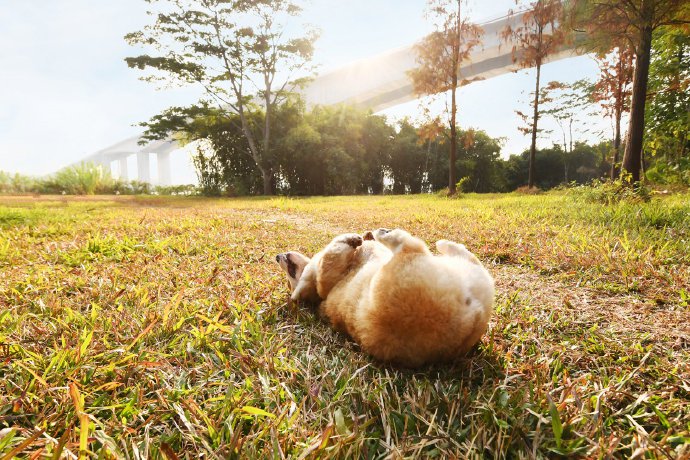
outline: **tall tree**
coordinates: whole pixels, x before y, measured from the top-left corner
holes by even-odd
[[[528,187],[533,187],[535,183],[535,170],[536,142],[538,129],[541,68],[546,61],[547,57],[557,51],[563,44],[567,38],[563,28],[559,26],[562,10],[561,2],[557,0],[538,0],[529,4],[528,8],[523,14],[521,24],[515,27],[507,26],[501,33],[504,41],[512,45],[513,60],[522,68],[528,68],[535,67],[536,73],[534,97],[532,105],[531,140],[529,159]]]
[[[290,0],[146,0],[158,6],[150,13],[156,20],[141,31],[130,33],[124,38],[132,45],[140,45],[152,50],[152,53],[126,59],[127,64],[133,68],[154,70],[143,79],[179,85],[197,84],[203,88],[207,100],[216,104],[219,111],[238,116],[241,131],[246,139],[250,153],[262,176],[264,194],[273,194],[276,179],[272,147],[272,122],[275,109],[300,81],[296,74],[305,69],[312,56],[315,34],[309,31],[304,35],[289,37],[281,21],[300,13],[299,5]],[[258,130],[251,124],[257,120],[263,120]],[[263,117],[254,116],[258,112],[263,112]]]
[[[645,113],[653,32],[661,26],[678,26],[690,23],[690,3],[684,0],[574,0],[571,4],[576,26],[587,31],[590,38],[589,42],[599,49],[609,50],[612,43],[627,42],[635,54],[635,64],[633,77],[630,116],[622,168],[627,172],[634,183],[639,182],[642,168],[642,153],[645,123]]]
[[[448,182],[449,196],[456,193],[456,180],[457,128],[457,89],[470,81],[463,79],[460,71],[462,62],[468,58],[472,50],[479,44],[483,30],[478,26],[468,22],[467,17],[463,15],[463,6],[467,4],[462,0],[428,0],[428,17],[433,20],[436,30],[416,45],[418,67],[408,73],[413,81],[414,92],[419,95],[431,95],[441,93],[450,93],[450,103],[446,102],[447,121],[450,133],[449,152],[449,173]]]
[[[612,160],[611,159],[610,177],[612,181],[617,178],[620,159],[621,135],[621,124],[622,116],[630,110],[630,101],[633,72],[633,62],[634,56],[629,46],[625,43],[616,47],[608,53],[597,53],[595,58],[600,70],[599,80],[595,83],[592,89],[592,98],[601,105],[604,110],[604,114],[612,119],[614,128]]]

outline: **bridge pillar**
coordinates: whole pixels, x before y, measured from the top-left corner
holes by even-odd
[[[127,156],[123,156],[118,159],[119,167],[119,179],[124,181],[128,181],[129,180],[128,173],[128,167]]]
[[[145,152],[137,153],[137,172],[138,170],[137,178],[140,182],[151,183],[150,170],[149,154]]]
[[[170,152],[166,153],[157,153],[158,184],[162,185],[167,186],[171,184],[171,175],[170,156]]]

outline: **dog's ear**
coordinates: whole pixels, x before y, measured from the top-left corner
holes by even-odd
[[[363,236],[363,240],[368,241],[372,241],[375,239],[372,232],[371,231],[367,231]]]

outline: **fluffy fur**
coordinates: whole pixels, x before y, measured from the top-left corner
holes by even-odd
[[[279,255],[277,259],[288,275],[293,291],[292,300],[322,301],[319,308],[321,314],[335,329],[351,336],[368,353],[380,360],[408,367],[416,367],[433,362],[450,360],[467,351],[477,343],[486,330],[492,308],[494,293],[493,279],[475,256],[460,244],[445,240],[437,241],[436,246],[441,255],[434,256],[423,241],[402,230],[380,229],[363,237],[355,234],[340,235],[311,259],[294,252]],[[290,275],[287,262],[281,262],[283,256],[301,265]]]

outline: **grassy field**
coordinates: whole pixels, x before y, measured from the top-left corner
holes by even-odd
[[[205,200],[194,198],[122,197],[0,197],[0,458],[222,458],[396,458],[403,457],[538,458],[572,454],[594,458],[688,458],[690,448],[690,195],[660,196],[645,204],[598,205],[567,194],[541,195],[468,196],[453,200],[431,196]],[[304,307],[288,304],[288,288],[273,256],[290,249],[313,254],[338,233],[383,227],[402,227],[431,243],[443,237],[463,242],[480,257],[497,281],[497,297],[490,329],[475,352],[453,364],[414,371],[402,370],[374,362],[354,344],[333,332]]]

